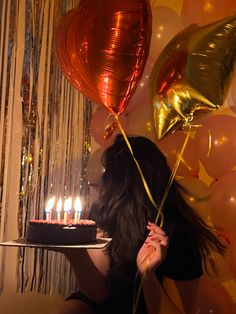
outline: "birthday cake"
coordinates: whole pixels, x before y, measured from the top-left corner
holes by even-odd
[[[49,244],[60,245],[68,245],[85,244],[92,243],[96,241],[96,232],[97,228],[96,224],[93,220],[83,219],[79,219],[76,223],[72,220],[67,222],[54,220],[46,221],[48,220],[30,220],[27,227],[26,240],[33,243]]]

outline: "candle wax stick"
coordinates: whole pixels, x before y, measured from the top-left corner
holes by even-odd
[[[51,221],[51,212],[46,212],[46,221]]]
[[[64,212],[64,223],[69,223],[70,217],[70,212]]]
[[[59,212],[57,212],[57,222],[60,223],[61,213]]]
[[[81,212],[75,211],[74,216],[74,223],[77,223],[78,221],[81,217]]]

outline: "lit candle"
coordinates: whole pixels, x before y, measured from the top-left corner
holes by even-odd
[[[80,197],[76,197],[74,204],[74,223],[78,223],[77,222],[81,217],[82,210],[82,206],[81,202]]]
[[[61,215],[62,203],[62,198],[60,197],[57,203],[56,211],[57,213],[57,222],[60,222]]]
[[[47,203],[45,210],[46,216],[46,221],[51,221],[51,212],[55,202],[55,196],[51,198],[50,198],[48,202]]]
[[[70,214],[72,207],[72,198],[70,197],[66,199],[64,203],[64,223],[68,223],[70,219]]]

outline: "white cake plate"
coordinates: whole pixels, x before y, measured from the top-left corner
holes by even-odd
[[[86,244],[70,245],[60,245],[44,244],[28,242],[25,238],[20,238],[15,240],[4,242],[0,242],[0,246],[16,247],[20,247],[39,248],[51,249],[60,248],[68,248],[72,249],[85,248],[92,248],[97,249],[104,248],[111,240],[111,238],[99,238],[93,243]]]

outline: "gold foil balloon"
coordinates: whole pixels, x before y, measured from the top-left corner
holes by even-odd
[[[57,30],[56,39],[56,55],[63,73],[73,86],[83,94],[99,104],[103,105],[114,114],[119,114],[123,112],[135,90],[142,75],[149,51],[152,24],[149,0],[81,0],[78,7],[70,11],[62,18]]]
[[[187,125],[195,119],[212,110],[218,109],[223,103],[229,89],[236,56],[236,15],[205,26],[191,25],[176,35],[169,43],[162,52],[156,62],[150,76],[150,81],[151,99],[153,103],[154,111],[154,121],[158,140],[167,134]]]

